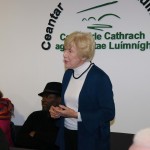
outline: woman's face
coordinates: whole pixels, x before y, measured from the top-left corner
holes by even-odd
[[[63,56],[64,58],[64,64],[66,69],[73,69],[78,67],[84,63],[85,61],[85,59],[80,57],[81,56],[79,56],[77,51],[78,51],[75,45],[72,45],[70,49],[65,49],[64,52]]]

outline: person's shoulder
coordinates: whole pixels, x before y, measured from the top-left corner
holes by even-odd
[[[35,116],[43,114],[43,111],[41,110],[36,110],[38,111],[34,111],[28,116]]]
[[[108,76],[106,72],[102,69],[96,65],[94,64],[92,68],[91,69],[93,73],[99,75],[104,76]]]
[[[111,80],[107,73],[97,66],[95,65],[93,65],[92,69],[91,67],[91,71],[90,75],[89,75],[92,80],[94,79],[96,83],[97,82],[98,84],[98,80],[100,82],[107,83],[111,83]]]

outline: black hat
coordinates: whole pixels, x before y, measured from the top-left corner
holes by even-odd
[[[44,89],[43,92],[42,92],[37,95],[42,96],[45,94],[55,94],[59,96],[61,96],[62,84],[59,82],[51,82],[47,83],[47,84]]]

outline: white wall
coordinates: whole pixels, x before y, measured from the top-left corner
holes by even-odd
[[[77,30],[90,32],[98,34],[102,36],[102,40],[96,40],[96,44],[106,44],[106,49],[97,49],[93,62],[105,71],[110,77],[113,84],[114,97],[116,106],[116,118],[113,125],[111,126],[111,130],[115,132],[134,133],[140,129],[150,125],[150,120],[148,115],[150,111],[150,104],[149,100],[150,96],[150,73],[149,69],[150,59],[150,45],[144,52],[139,49],[110,49],[109,42],[115,43],[119,43],[122,41],[125,43],[145,43],[146,41],[150,42],[150,14],[142,4],[144,1],[130,0],[118,0],[120,1],[98,0],[93,1],[91,0],[71,0],[67,1],[63,0],[59,1],[57,0],[0,0],[0,81],[0,90],[3,90],[4,96],[11,99],[15,106],[15,116],[13,120],[16,124],[21,125],[27,117],[32,111],[41,109],[40,98],[37,94],[43,90],[47,82],[54,81],[59,81],[61,82],[64,72],[62,52],[55,49],[56,44],[63,44],[63,40],[59,39],[62,33],[67,34]],[[53,30],[50,49],[46,51],[41,47],[41,44],[44,40],[50,17],[50,13],[53,13],[57,6],[60,2],[63,9],[57,19]],[[145,39],[125,39],[107,40],[104,36],[106,32],[114,33],[118,32],[135,34],[141,32],[145,35]],[[112,28],[104,28],[104,31],[87,29],[87,26],[93,24],[105,24],[112,25]],[[99,21],[92,20],[84,22],[81,20],[84,18],[95,17],[96,19],[108,13],[111,14],[116,14],[105,17]],[[82,10],[103,4],[109,3],[113,4],[96,8],[80,13],[76,13]],[[119,16],[120,18],[115,17],[115,15]]]

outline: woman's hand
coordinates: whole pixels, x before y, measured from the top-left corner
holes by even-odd
[[[59,105],[59,107],[57,107],[51,106],[50,110],[50,114],[52,118],[59,118],[60,116],[68,118],[77,118],[78,116],[77,112],[70,108],[63,105]]]
[[[77,112],[70,108],[63,105],[59,105],[59,109],[60,108],[57,112],[58,112],[60,116],[68,118],[77,118],[78,116]]]

